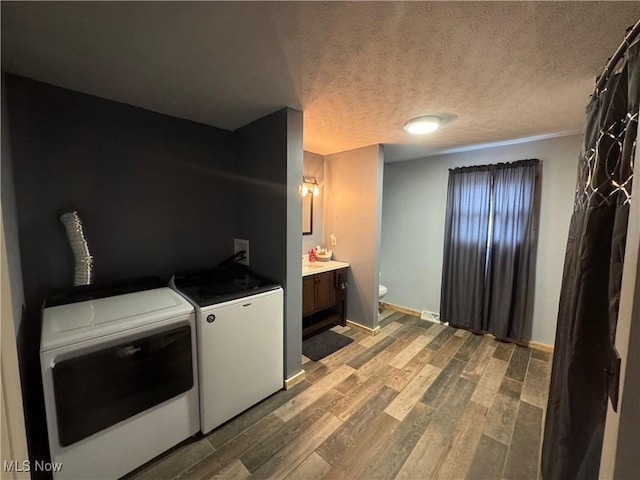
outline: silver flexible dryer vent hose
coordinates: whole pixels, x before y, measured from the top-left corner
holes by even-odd
[[[90,253],[88,245],[83,230],[82,223],[76,210],[61,215],[60,220],[64,225],[67,235],[75,260],[74,286],[88,285],[92,283],[93,277],[93,258]]]

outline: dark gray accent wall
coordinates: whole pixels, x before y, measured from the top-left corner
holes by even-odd
[[[8,126],[6,131],[3,107],[2,151],[10,141],[26,312],[23,323],[24,343],[18,343],[25,399],[29,446],[32,460],[48,456],[39,366],[40,307],[49,290],[72,287],[73,257],[59,215],[63,210],[74,209],[79,211],[94,260],[95,283],[154,274],[166,281],[176,271],[212,266],[232,253],[236,222],[235,191],[234,136],[231,132],[52,86],[21,77],[7,75],[5,81]],[[17,261],[14,251],[11,261]]]
[[[302,370],[301,362],[302,348],[302,289],[301,262],[302,200],[297,189],[302,175],[303,157],[303,112],[287,108],[287,231],[286,235],[287,245],[287,277],[286,284],[287,300],[285,306],[285,378],[289,378]]]
[[[238,209],[238,236],[250,241],[250,268],[281,283],[285,291],[285,379],[301,371],[301,324],[302,308],[301,265],[301,199],[297,192],[297,187],[301,180],[302,170],[302,112],[285,108],[243,127],[236,131],[238,150],[238,167],[239,185],[237,201]]]
[[[14,76],[7,76],[8,100],[20,237],[27,302],[40,302],[44,293],[50,288],[71,286],[73,274],[73,257],[58,215],[62,211],[75,208],[79,211],[94,260],[95,282],[145,275],[158,275],[166,279],[175,271],[212,265],[231,252],[235,221],[233,174],[233,133]]]

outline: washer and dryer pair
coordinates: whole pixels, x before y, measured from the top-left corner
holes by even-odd
[[[175,275],[169,289],[158,280],[147,278],[99,287],[94,286],[78,287],[64,294],[48,298],[44,305],[40,355],[50,449],[53,462],[63,464],[54,474],[55,479],[100,478],[111,479],[121,477],[199,431],[208,432],[283,387],[283,322],[282,289],[277,285],[245,269],[235,266],[230,268],[208,270]]]

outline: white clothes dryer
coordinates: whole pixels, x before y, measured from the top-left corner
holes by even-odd
[[[47,299],[44,306],[40,354],[48,432],[52,462],[61,464],[61,470],[54,473],[54,479],[112,479],[121,477],[199,431],[198,386],[194,308],[175,291],[146,280],[135,282],[126,282],[106,287],[77,287],[65,294]]]

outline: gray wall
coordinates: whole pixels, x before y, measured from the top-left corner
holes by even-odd
[[[324,243],[334,251],[334,259],[350,263],[347,319],[370,328],[377,327],[378,281],[382,201],[383,153],[380,144],[349,151],[325,156]],[[330,237],[332,233],[337,235],[337,246],[330,246]]]
[[[445,155],[385,165],[383,213],[382,229],[381,282],[388,287],[387,302],[417,310],[439,311],[448,169],[467,165],[488,164],[534,158],[542,159],[542,183],[540,224],[538,240],[535,294],[531,340],[548,345],[554,344],[561,279],[570,217],[572,213],[576,179],[577,160],[580,152],[582,136],[575,135],[565,137]]]
[[[240,184],[237,197],[238,213],[238,236],[250,242],[250,265],[252,269],[272,278],[282,284],[285,290],[285,379],[301,371],[302,305],[302,285],[300,264],[302,228],[302,200],[297,190],[302,174],[302,113],[291,109],[283,109],[241,128],[235,132],[238,146],[238,172]]]
[[[5,183],[5,147],[11,146],[26,313],[20,329],[18,345],[31,459],[47,458],[48,450],[39,366],[40,307],[49,290],[71,287],[73,275],[73,258],[62,226],[58,219],[61,210],[72,208],[80,212],[94,259],[96,282],[146,275],[157,275],[166,280],[176,271],[213,265],[232,253],[235,224],[234,136],[230,132],[48,85],[20,77],[7,75],[5,83],[8,131],[3,117],[2,139],[3,151],[3,188]],[[2,209],[11,210],[10,188],[3,189]],[[15,265],[19,261],[14,244],[9,261]],[[20,278],[13,278],[11,288],[20,289]]]
[[[312,235],[303,235],[302,246],[302,254],[308,253],[311,248],[315,248],[318,244],[323,245],[324,240],[323,233],[323,214],[324,192],[325,188],[324,179],[324,156],[304,150],[303,155],[303,175],[307,177],[315,177],[319,185],[319,195],[313,197],[313,202],[312,209],[313,213],[312,220]]]
[[[20,331],[24,298],[18,230],[18,224],[12,163],[11,144],[9,136],[9,121],[7,112],[5,78],[2,74],[1,101],[1,134],[2,138],[0,163],[0,188],[2,217],[7,253],[7,263],[12,301],[13,314],[16,334]]]
[[[28,364],[33,365],[33,371],[37,368],[33,359],[29,363],[27,353],[29,337],[25,338],[30,329],[26,328],[23,314],[25,304],[18,229],[18,222],[13,173],[11,144],[9,136],[9,122],[6,97],[5,77],[3,73],[1,91],[1,143],[0,170],[0,206],[2,214],[2,228],[5,242],[6,254],[6,267],[8,282],[2,286],[3,292],[8,291],[10,296],[16,346],[16,351],[20,373],[20,386],[24,385],[29,371]],[[27,427],[26,419],[15,419],[16,423],[23,420],[25,432]],[[35,381],[36,389],[38,389],[39,381]],[[5,359],[3,350],[3,371]]]

